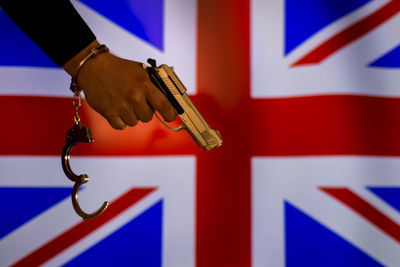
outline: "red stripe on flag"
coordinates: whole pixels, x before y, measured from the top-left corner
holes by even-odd
[[[102,226],[149,194],[155,190],[155,188],[133,188],[117,199],[113,201],[102,215],[94,219],[86,221],[82,221],[68,230],[29,254],[11,266],[39,266],[52,258]]]
[[[246,106],[250,109],[249,122],[242,126],[249,134],[247,138],[247,145],[251,145],[252,155],[257,156],[333,155],[369,155],[396,156],[400,155],[400,125],[399,121],[400,107],[400,98],[385,98],[365,96],[339,95],[320,96],[250,101],[252,105]]]
[[[399,225],[376,208],[356,194],[347,188],[337,187],[320,187],[320,189],[326,193],[339,201],[363,217],[368,221],[387,234],[395,240],[400,243],[400,225]]]
[[[228,113],[219,103],[208,101],[201,96],[192,97],[200,109],[208,112],[210,125],[221,131],[225,144],[217,150],[225,150],[228,145],[240,144],[232,149],[242,149],[246,147],[250,154],[257,156],[314,155],[347,155],[351,154],[396,156],[400,155],[400,127],[398,116],[400,112],[400,98],[393,98],[347,95],[327,95],[306,97],[273,99],[243,99],[241,104]],[[1,117],[3,128],[0,132],[0,155],[60,155],[64,144],[66,131],[72,124],[72,106],[69,99],[26,97],[0,97],[2,103],[0,110],[10,110]],[[84,120],[92,129],[95,143],[91,144],[77,145],[73,150],[72,155],[109,155],[113,156],[135,155],[174,155],[205,154],[186,133],[171,133],[157,121],[122,131],[113,130],[103,121],[104,125],[98,125],[84,114]],[[144,146],[140,141],[141,139],[150,139]],[[104,120],[97,115],[96,119]],[[156,132],[162,132],[159,137]],[[237,116],[234,120],[228,119]]]
[[[74,109],[72,103],[72,98],[40,97],[28,96],[0,96],[0,119],[2,126],[0,133],[1,144],[0,149],[0,155],[60,155],[66,140],[66,133],[73,125]],[[141,124],[135,127],[128,127],[122,131],[112,129],[104,118],[95,112],[84,102],[80,112],[83,125],[91,128],[94,139],[94,144],[79,144],[73,148],[72,155],[147,155],[192,154],[200,149],[186,132],[182,131],[178,133],[172,132],[155,119],[151,123]]]
[[[393,0],[382,7],[375,12],[338,33],[311,51],[299,60],[292,64],[291,66],[296,66],[310,64],[317,64],[321,62],[345,46],[356,40],[366,34],[386,21],[395,15],[400,11],[400,1],[396,0]]]
[[[241,267],[251,266],[251,189],[250,168],[251,146],[255,145],[260,141],[253,138],[253,132],[248,128],[250,118],[259,116],[252,112],[251,106],[256,100],[249,100],[250,70],[250,45],[249,41],[250,31],[250,1],[236,0],[200,0],[198,4],[198,68],[197,83],[198,93],[194,99],[199,110],[203,112],[210,125],[220,131],[224,142],[222,146],[214,151],[197,153],[196,231],[196,267],[218,266]]]

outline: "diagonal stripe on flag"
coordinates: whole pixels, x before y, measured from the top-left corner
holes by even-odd
[[[112,202],[107,210],[100,216],[95,219],[81,222],[71,228],[54,239],[50,241],[12,265],[13,266],[38,266],[44,263],[83,238],[96,230],[102,226],[147,195],[155,190],[155,188],[133,188]]]
[[[297,66],[311,64],[316,64],[320,63],[327,58],[342,48],[363,36],[372,30],[385,22],[397,14],[400,10],[400,1],[397,0],[393,0],[382,7],[370,15],[350,26],[330,38],[312,50],[307,54],[303,57],[290,66]]]
[[[387,234],[395,240],[400,243],[400,225],[395,222],[369,203],[353,192],[350,189],[342,187],[320,187],[321,190],[350,208],[368,221],[374,225],[379,229]]]

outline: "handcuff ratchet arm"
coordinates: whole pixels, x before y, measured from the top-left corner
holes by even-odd
[[[108,206],[108,202],[104,202],[100,208],[96,211],[92,213],[87,213],[82,210],[79,204],[78,199],[78,192],[81,185],[88,182],[89,178],[87,174],[76,175],[72,170],[70,164],[70,155],[72,148],[76,145],[80,143],[92,143],[93,139],[90,128],[85,127],[78,122],[67,132],[66,144],[65,145],[62,152],[62,167],[65,174],[69,179],[75,183],[72,192],[71,197],[73,206],[76,213],[84,219],[92,219],[103,213]]]

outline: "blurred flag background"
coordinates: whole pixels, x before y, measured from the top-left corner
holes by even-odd
[[[87,173],[91,179],[79,193],[79,201],[84,211],[96,210],[105,199],[112,203],[104,214],[92,221],[83,221],[74,213],[70,198],[72,184],[62,172],[60,155],[64,144],[66,131],[73,125],[73,109],[68,76],[16,27],[4,12],[0,9],[0,97],[1,101],[0,168],[0,265],[33,266],[81,266],[86,265],[113,266],[396,266],[400,261],[400,143],[399,139],[400,89],[400,1],[376,0],[327,1],[313,0],[245,0],[221,1],[201,0],[101,1],[84,0],[72,2],[101,42],[107,44],[113,53],[122,57],[144,62],[150,57],[157,59],[158,63],[172,65],[188,89],[192,99],[212,127],[221,131],[224,145],[212,152],[203,152],[185,132],[172,133],[156,120],[124,131],[115,131],[97,114],[85,104],[81,110],[83,124],[92,128],[94,143],[77,145],[72,151],[71,164],[75,173]]]

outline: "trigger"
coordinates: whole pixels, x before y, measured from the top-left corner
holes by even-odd
[[[155,112],[155,115],[158,120],[166,127],[170,130],[175,131],[173,132],[178,132],[183,129],[184,129],[184,127],[182,123],[179,127],[175,128],[171,127],[164,122],[159,116],[157,112]]]

